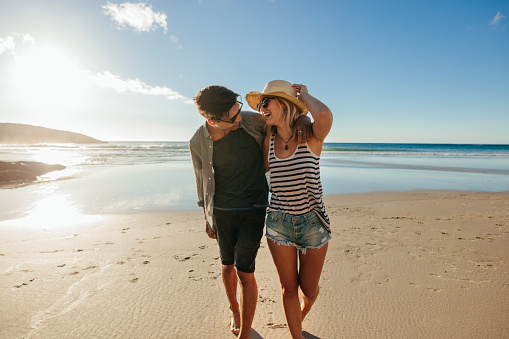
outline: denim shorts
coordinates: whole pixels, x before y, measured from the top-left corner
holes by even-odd
[[[263,233],[266,212],[266,208],[253,208],[252,210],[242,211],[227,211],[215,209],[213,213],[216,235],[216,239],[219,246],[221,259],[223,265],[234,265],[238,271],[246,273],[253,273],[255,269],[255,260]]]
[[[323,225],[320,219],[313,210],[303,215],[293,215],[277,211],[270,211],[267,216],[266,223],[266,237],[280,245],[294,246],[305,253],[306,249],[316,249],[321,247],[328,242],[331,238],[330,234]]]

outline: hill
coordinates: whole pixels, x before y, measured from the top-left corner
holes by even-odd
[[[44,127],[23,124],[7,123],[0,123],[0,144],[28,144],[51,143],[104,143],[104,142],[82,134],[46,128]]]

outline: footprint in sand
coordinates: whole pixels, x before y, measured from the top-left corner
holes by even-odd
[[[267,324],[268,328],[273,329],[285,328],[288,326],[285,324],[279,324],[269,323]]]
[[[35,280],[35,278],[31,279],[28,281],[28,282],[20,284],[21,285],[16,285],[13,287],[17,288],[21,288],[22,286],[26,286]]]
[[[131,283],[137,283],[139,279],[139,277],[138,279],[135,275],[135,273],[131,273],[130,276],[131,279],[129,279],[130,284]]]
[[[436,288],[429,287],[426,289],[432,292],[440,292],[440,289]]]
[[[185,261],[189,260],[192,256],[196,256],[198,254],[194,254],[191,256],[185,256],[185,257],[178,255],[174,255],[173,257],[177,260],[182,262]]]
[[[216,279],[220,277],[220,273],[213,271],[209,271],[207,272],[208,274],[208,278],[212,279]]]
[[[259,296],[258,301],[258,302],[263,303],[276,303],[276,301],[270,298],[264,298],[261,296]]]

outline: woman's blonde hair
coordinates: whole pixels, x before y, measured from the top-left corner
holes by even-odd
[[[300,116],[305,114],[301,112],[295,104],[288,100],[277,96],[273,98],[278,102],[280,107],[284,113],[283,118],[289,131],[291,132],[297,120]],[[277,128],[274,124],[270,128],[270,133],[272,134],[276,133]],[[281,114],[280,117],[281,119]]]

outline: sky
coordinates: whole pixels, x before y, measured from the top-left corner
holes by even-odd
[[[305,84],[311,94],[326,104],[334,114],[334,123],[326,142],[476,143],[483,144],[509,144],[509,1],[489,0],[387,0],[307,0],[177,0],[136,2],[86,0],[1,0],[0,5],[0,122],[29,124],[80,133],[106,141],[187,141],[204,121],[197,111],[192,99],[201,88],[214,84],[226,86],[244,97],[250,91],[262,91],[268,81],[279,79]]]

